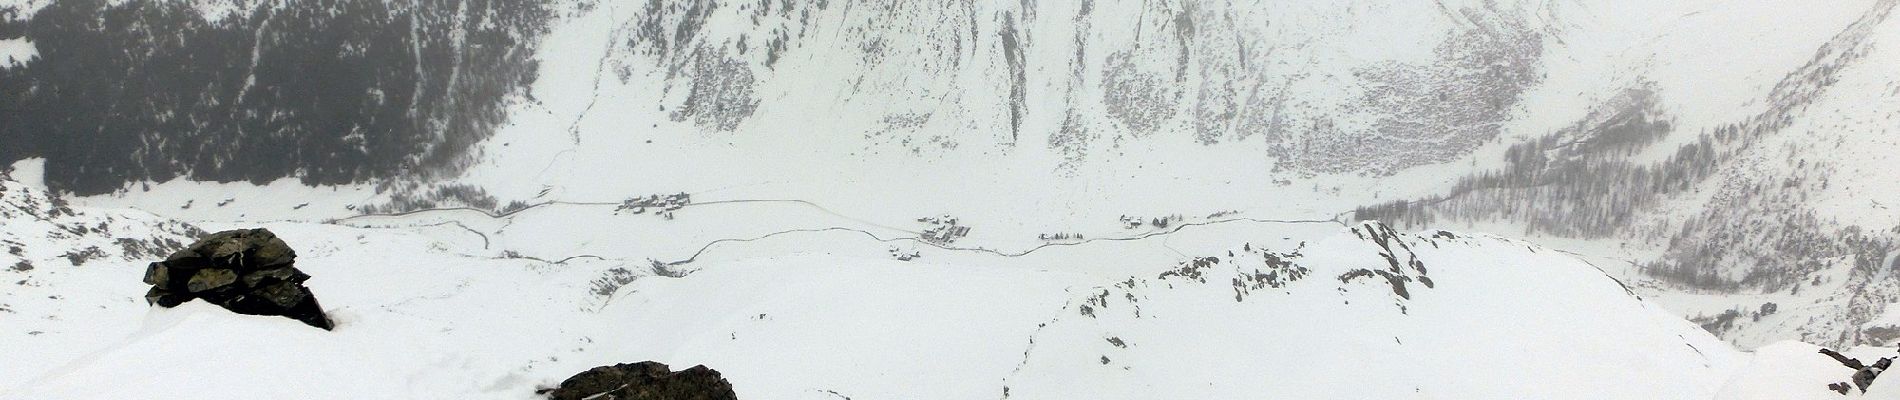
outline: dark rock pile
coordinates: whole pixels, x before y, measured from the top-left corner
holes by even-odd
[[[1827,356],[1847,367],[1857,371],[1850,376],[1852,386],[1847,382],[1832,383],[1828,385],[1829,389],[1844,395],[1848,393],[1851,388],[1857,387],[1864,394],[1875,379],[1890,367],[1895,358],[1891,357],[1880,358],[1871,364],[1864,364],[1860,360],[1848,357],[1832,349],[1822,348],[1819,353]]]
[[[301,283],[311,278],[294,267],[295,252],[282,240],[266,229],[222,231],[204,238],[173,254],[164,261],[151,263],[146,270],[144,282],[153,286],[146,295],[148,303],[170,308],[195,299],[202,299],[240,314],[283,316],[301,321],[312,326],[328,330],[333,328],[333,323],[327,318],[310,290]]]
[[[597,367],[576,375],[564,381],[556,388],[541,392],[554,400],[737,400],[729,382],[721,377],[720,373],[702,365],[672,373],[667,365],[650,361],[639,363]]]

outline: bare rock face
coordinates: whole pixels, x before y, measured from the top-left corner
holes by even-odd
[[[675,372],[664,364],[647,361],[639,363],[597,367],[576,375],[562,382],[558,387],[541,392],[554,400],[610,399],[617,400],[737,400],[729,382],[721,377],[720,373],[702,365]]]
[[[328,331],[334,327],[309,289],[302,284],[311,277],[294,268],[295,252],[282,240],[266,229],[222,231],[204,238],[173,254],[164,261],[151,263],[146,270],[144,282],[153,286],[146,295],[148,303],[170,308],[195,299],[202,299],[240,314],[285,316]]]

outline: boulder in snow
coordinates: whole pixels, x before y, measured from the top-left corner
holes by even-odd
[[[556,400],[605,399],[640,400],[737,400],[729,382],[721,377],[720,373],[701,364],[675,373],[668,366],[657,362],[647,361],[639,363],[597,367],[576,375],[564,381],[556,388],[542,392],[550,398]]]
[[[202,299],[240,314],[285,316],[327,330],[334,327],[308,288],[301,284],[311,277],[294,268],[295,251],[265,228],[219,232],[204,238],[173,254],[164,261],[151,263],[146,270],[144,282],[153,286],[146,295],[148,303],[170,308],[195,299]]]

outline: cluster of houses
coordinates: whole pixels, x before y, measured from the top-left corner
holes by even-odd
[[[921,258],[921,253],[915,249],[909,249],[909,250],[893,247],[887,250],[892,257],[900,261],[910,261]]]
[[[921,240],[940,245],[948,245],[953,243],[957,240],[968,235],[971,227],[958,225],[958,219],[952,216],[946,216],[917,218],[917,222],[926,224],[927,228],[921,232],[919,236]]]
[[[1168,216],[1149,218],[1134,216],[1123,215],[1119,218],[1124,229],[1137,229],[1145,227],[1152,227],[1152,229],[1165,229],[1183,220],[1183,216],[1176,214]]]
[[[1038,239],[1047,242],[1072,241],[1078,241],[1086,239],[1083,234],[1077,233],[1046,233],[1038,235]]]
[[[680,193],[663,195],[656,194],[643,197],[635,197],[624,200],[620,206],[616,208],[616,212],[627,211],[633,214],[644,214],[651,210],[657,215],[669,220],[673,219],[673,212],[691,203],[691,195],[684,192]]]

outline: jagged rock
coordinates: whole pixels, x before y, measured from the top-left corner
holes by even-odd
[[[323,312],[313,294],[302,283],[311,277],[294,268],[295,252],[288,244],[266,229],[230,230],[212,234],[169,256],[165,261],[150,263],[144,275],[144,282],[153,286],[145,296],[149,304],[170,308],[195,299],[202,299],[240,314],[285,316],[328,331],[334,325]]]
[[[187,290],[192,293],[196,293],[203,292],[223,287],[236,282],[237,278],[236,272],[226,269],[204,269],[195,272],[187,283]]]
[[[188,247],[188,248],[174,253],[163,262],[168,267],[182,269],[193,269],[200,268],[207,264],[204,257]]]
[[[149,264],[143,281],[144,283],[160,287],[169,286],[170,276],[170,268],[161,263],[154,263]]]
[[[657,362],[647,361],[636,363],[597,367],[568,378],[555,388],[542,391],[549,398],[555,400],[609,399],[620,400],[737,400],[729,382],[717,372],[703,365],[696,366],[676,372],[670,371],[669,367]]]
[[[271,267],[289,264],[294,261],[295,253],[287,244],[279,238],[272,237],[261,246],[254,251],[253,256],[257,267]]]
[[[301,282],[309,277],[290,267],[282,267],[264,270],[260,270],[244,276],[243,280],[246,286],[253,287],[257,287],[261,286],[263,282],[271,280],[278,281],[290,281]]]
[[[291,308],[303,302],[306,296],[300,285],[288,282],[279,282],[279,283],[265,287],[259,289],[258,293],[266,300],[270,301],[274,304],[287,309]]]
[[[185,296],[173,293],[167,290],[157,287],[149,289],[146,298],[149,304],[155,304],[164,307],[174,307],[190,299]]]

